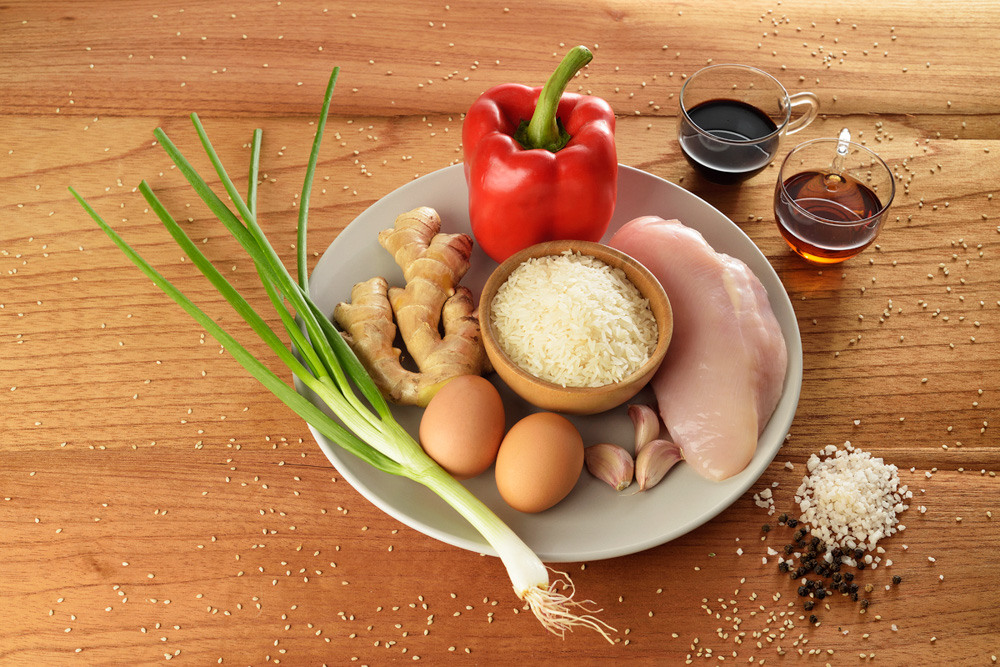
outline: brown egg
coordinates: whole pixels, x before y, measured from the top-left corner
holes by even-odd
[[[581,434],[568,419],[555,413],[542,412],[529,415],[516,423],[504,438],[497,456],[495,473],[498,490],[505,501],[513,508],[526,513],[540,512],[555,505],[568,495],[580,477],[584,462],[584,448]]]
[[[428,455],[458,480],[478,476],[492,465],[504,434],[505,416],[502,400],[496,388],[482,376],[464,375],[450,381],[436,393],[427,406],[420,422],[419,433],[420,444]]]

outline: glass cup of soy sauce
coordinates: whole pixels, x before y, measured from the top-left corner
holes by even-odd
[[[813,264],[826,265],[842,262],[860,253],[876,239],[895,195],[895,181],[892,171],[880,157],[865,146],[840,138],[820,138],[800,144],[791,150],[781,165],[774,194],[774,212],[777,225],[782,236],[794,252]]]
[[[719,64],[703,68],[687,79],[680,92],[680,118],[678,128],[678,139],[685,158],[707,180],[721,184],[733,184],[741,182],[759,173],[775,158],[783,135],[796,133],[812,122],[819,110],[819,100],[811,91],[790,95],[778,80],[760,69],[738,64]],[[796,107],[805,107],[804,112],[793,120],[791,110]]]

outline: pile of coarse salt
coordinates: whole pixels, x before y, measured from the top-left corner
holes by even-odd
[[[796,492],[795,499],[801,510],[800,521],[811,526],[810,533],[824,542],[828,551],[836,547],[874,551],[879,540],[905,529],[899,522],[899,515],[909,507],[906,503],[912,496],[906,485],[900,485],[897,467],[854,447],[848,440],[842,450],[830,444],[820,452],[828,457],[822,460],[814,453],[807,462],[808,474]]]

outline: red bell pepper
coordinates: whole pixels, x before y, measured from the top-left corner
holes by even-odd
[[[464,169],[469,191],[469,210],[473,236],[487,254],[498,262],[535,243],[560,239],[599,241],[606,231],[616,203],[618,166],[614,136],[615,115],[607,101],[594,96],[563,92],[570,79],[594,57],[586,47],[574,47],[542,88],[510,83],[490,88],[472,105],[463,122]]]

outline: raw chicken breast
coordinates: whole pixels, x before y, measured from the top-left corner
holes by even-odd
[[[781,396],[787,361],[785,341],[762,284],[742,261],[714,251],[699,232],[678,222],[647,215],[625,224],[610,240],[608,244],[634,257],[659,279],[671,303],[674,321],[673,336],[663,363],[651,382],[664,423],[674,441],[681,447],[685,459],[702,476],[719,482],[741,472],[752,459],[759,438]]]

